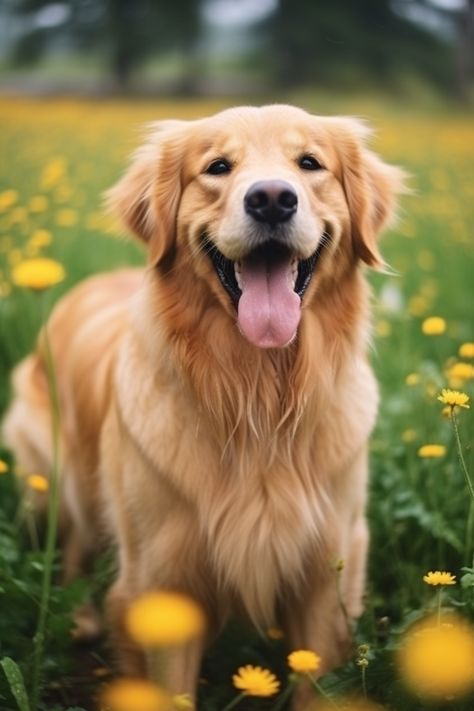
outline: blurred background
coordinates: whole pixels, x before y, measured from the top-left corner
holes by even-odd
[[[377,88],[410,96],[422,92],[440,92],[467,102],[472,88],[474,7],[471,0],[275,0],[0,0],[0,91],[11,93],[50,93],[172,95],[266,95],[308,85],[342,92]]]

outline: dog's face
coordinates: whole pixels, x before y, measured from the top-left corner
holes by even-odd
[[[140,150],[130,170],[111,192],[112,201],[119,209],[127,224],[149,244],[151,262],[156,263],[185,258],[196,279],[202,279],[227,311],[235,314],[240,331],[251,343],[260,348],[282,347],[294,340],[303,308],[313,304],[318,287],[344,278],[344,273],[360,259],[373,266],[381,264],[375,237],[391,216],[396,192],[401,189],[402,175],[398,169],[385,165],[362,145],[367,129],[352,119],[314,117],[299,109],[287,106],[270,106],[259,108],[246,107],[227,110],[207,119],[191,122],[165,122],[156,126],[150,142]]]

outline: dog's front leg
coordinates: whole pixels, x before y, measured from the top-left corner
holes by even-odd
[[[288,604],[283,616],[284,627],[290,650],[310,650],[316,652],[321,658],[321,664],[314,677],[321,676],[343,662],[350,653],[351,643],[351,635],[345,610],[341,603],[338,590],[336,571],[329,571],[325,575],[325,579],[315,581],[314,585],[308,586],[307,592],[303,597]],[[294,696],[292,707],[294,711],[305,711],[318,708],[315,691],[309,681],[300,681]]]

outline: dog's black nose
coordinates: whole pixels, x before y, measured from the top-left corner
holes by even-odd
[[[246,212],[259,222],[263,222],[273,227],[280,223],[287,222],[296,211],[298,199],[293,187],[287,182],[280,180],[266,180],[254,183],[248,190],[244,198],[244,205]]]

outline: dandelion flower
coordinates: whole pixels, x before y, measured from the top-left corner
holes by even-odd
[[[1,192],[0,195],[0,212],[4,212],[11,207],[17,202],[18,198],[18,191],[11,189]]]
[[[465,393],[458,391],[447,389],[443,389],[437,399],[444,404],[450,406],[452,410],[456,406],[469,409],[470,406],[467,404],[469,400],[469,396]]]
[[[202,610],[194,600],[182,594],[161,591],[146,594],[134,601],[127,612],[126,622],[128,631],[132,638],[139,644],[145,647],[151,647],[182,644],[202,634],[205,626],[205,619]]]
[[[7,472],[9,468],[7,463],[4,460],[0,459],[0,474],[2,474]]]
[[[446,452],[446,446],[439,444],[427,444],[422,446],[418,450],[418,455],[422,458],[439,458],[445,456]]]
[[[405,377],[405,383],[409,386],[414,386],[419,384],[421,379],[419,374],[417,373],[411,373]]]
[[[69,208],[65,208],[58,211],[56,215],[56,224],[61,227],[71,227],[77,224],[78,218],[77,212],[74,210]]]
[[[402,440],[406,443],[411,443],[415,441],[417,437],[417,433],[416,430],[412,429],[406,429],[402,434]]]
[[[145,680],[129,678],[124,678],[111,683],[104,691],[101,698],[101,707],[106,711],[168,711],[170,706],[168,695],[154,684]]]
[[[32,235],[28,243],[32,246],[41,248],[48,246],[52,243],[52,236],[51,232],[45,229],[37,229]]]
[[[234,686],[245,694],[250,696],[267,697],[275,695],[279,691],[280,683],[273,673],[266,669],[264,669],[259,666],[247,665],[238,669],[238,673],[232,676]]]
[[[28,476],[26,480],[29,487],[35,491],[43,493],[48,491],[49,487],[49,482],[47,478],[42,475],[38,474],[34,474]]]
[[[440,335],[444,333],[446,329],[446,323],[445,319],[436,316],[432,316],[424,320],[422,324],[422,332],[426,335]]]
[[[474,630],[468,623],[454,616],[449,616],[439,624],[436,617],[429,618],[411,628],[406,635],[397,660],[402,680],[417,694],[433,700],[451,698],[465,694],[474,688]]]
[[[31,198],[28,206],[30,211],[34,213],[41,213],[46,211],[48,207],[48,200],[46,196],[38,195]]]
[[[463,358],[474,358],[474,343],[472,342],[466,342],[461,345],[458,352],[460,357]]]
[[[474,366],[469,363],[461,362],[457,362],[448,369],[447,375],[450,380],[464,382],[462,381],[470,380],[474,378]]]
[[[289,667],[295,672],[300,673],[308,673],[316,671],[319,669],[321,662],[321,656],[310,650],[298,650],[289,654],[287,659]]]
[[[64,280],[65,276],[64,266],[55,260],[46,258],[36,258],[22,261],[13,268],[12,273],[12,279],[15,285],[20,287],[29,288],[35,291],[41,291],[57,284]]]
[[[446,585],[456,585],[456,576],[448,572],[444,571],[429,571],[423,578],[424,582],[428,584],[433,586]]]

